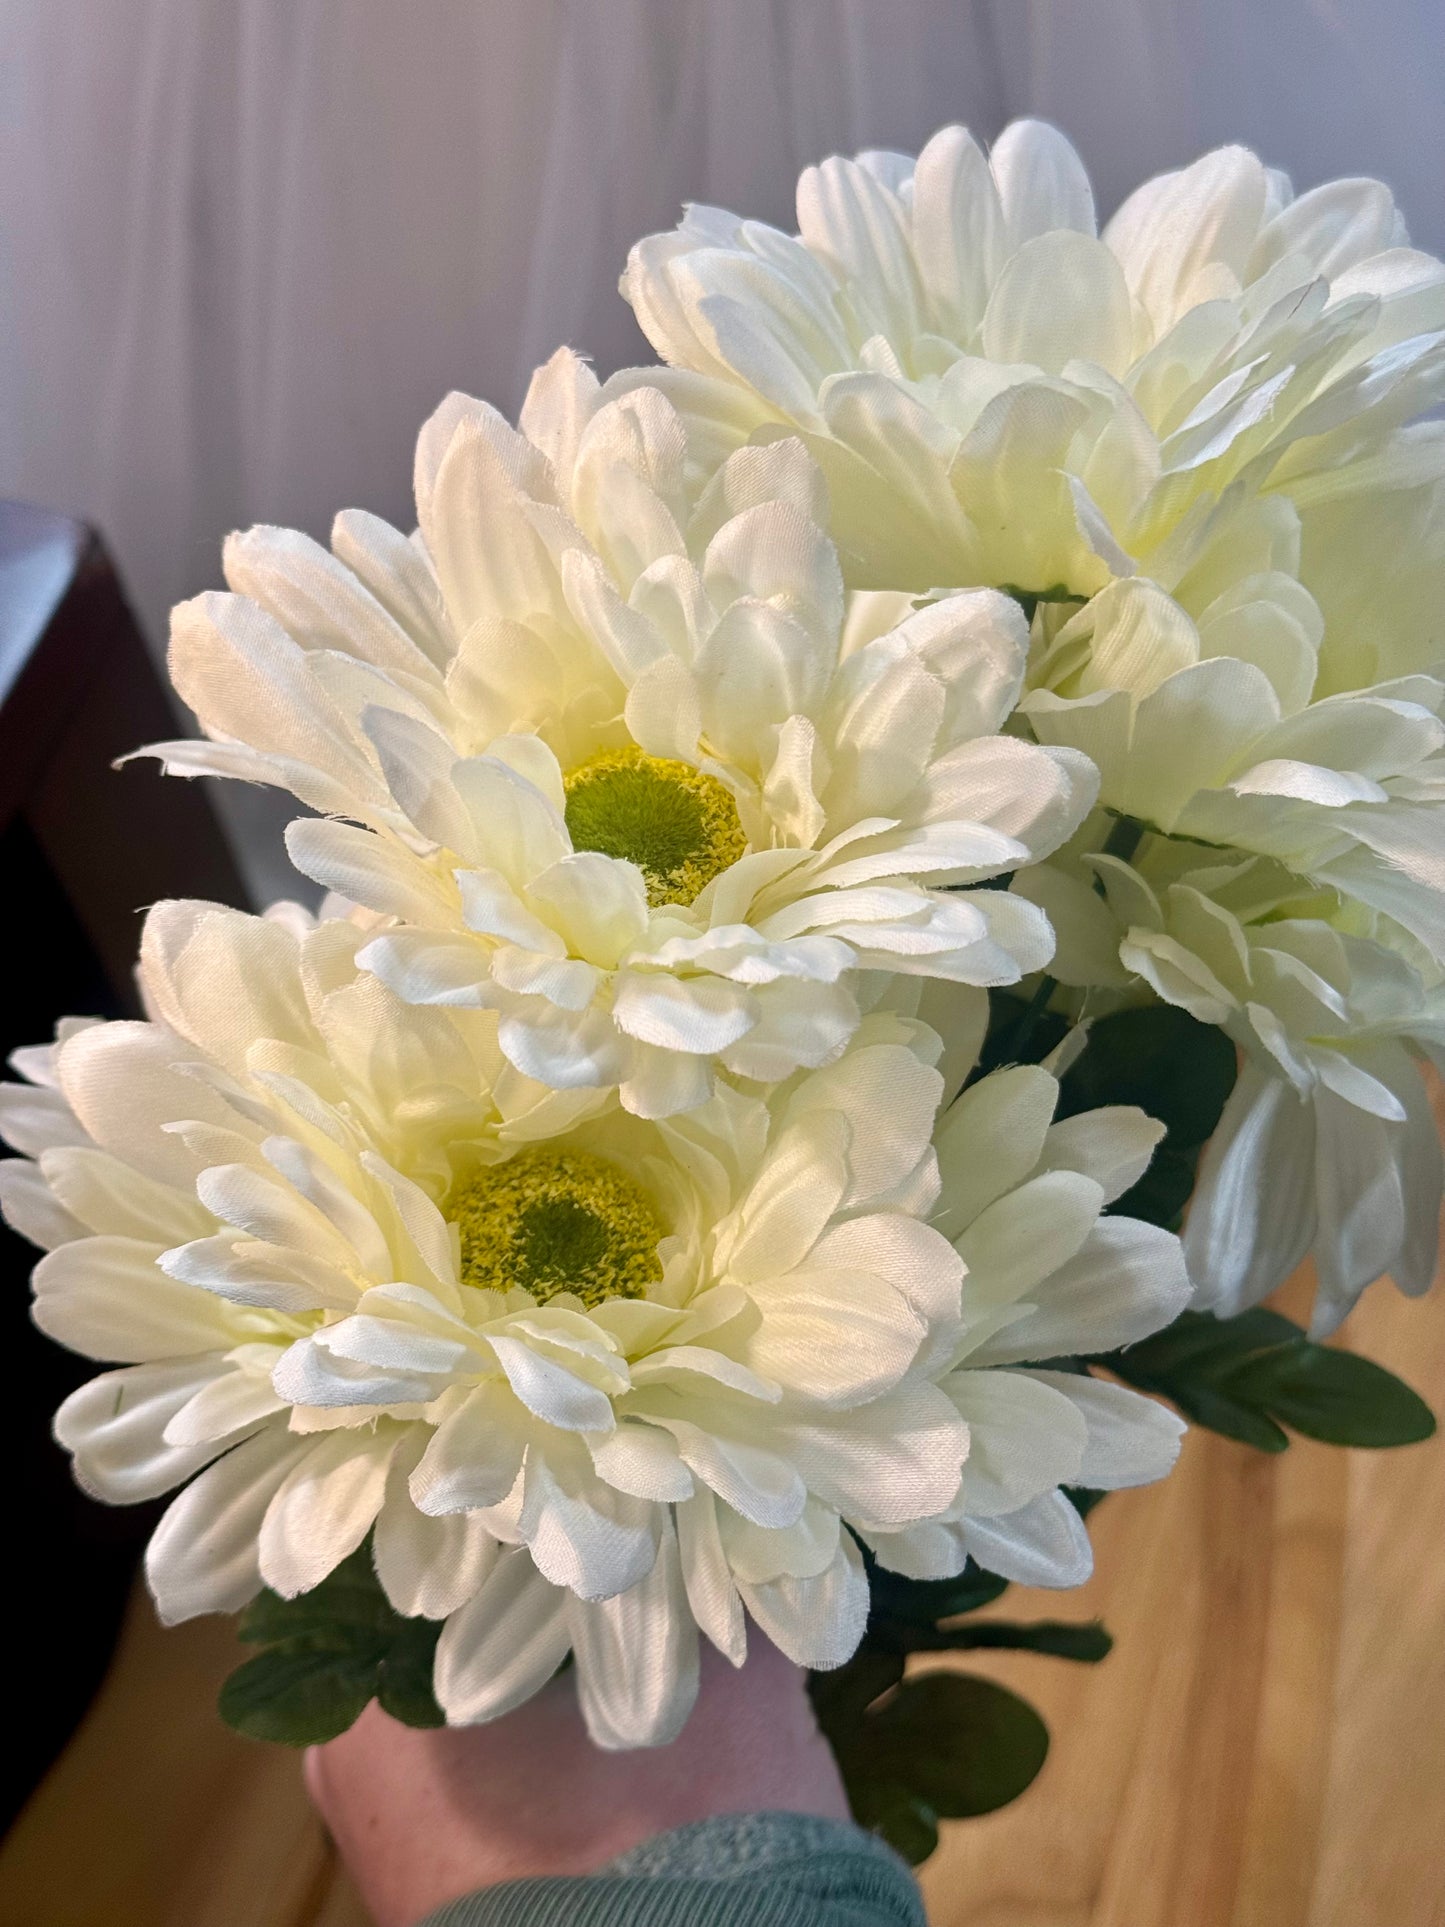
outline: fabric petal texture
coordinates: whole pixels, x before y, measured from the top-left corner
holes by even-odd
[[[1044,1499],[1085,1467],[1103,1484],[1159,1477],[1173,1456],[1174,1423],[1148,1402],[1028,1375],[1012,1363],[1144,1334],[1177,1309],[1178,1247],[1164,1232],[1134,1259],[1124,1219],[1098,1221],[1106,1186],[1067,1162],[1071,1137],[1050,1131],[1058,1084],[1043,1070],[982,1078],[944,1111],[943,1040],[898,1004],[861,1017],[830,1062],[763,1088],[725,1081],[685,1113],[656,1119],[521,1079],[500,1046],[498,1010],[408,1005],[357,963],[366,928],[289,909],[268,919],[174,903],[151,913],[141,958],[150,1022],[67,1029],[55,1053],[25,1059],[52,1095],[50,1141],[11,1190],[16,1219],[62,1239],[36,1269],[37,1316],[70,1344],[120,1363],[67,1400],[56,1427],[88,1489],[116,1503],[179,1489],[154,1536],[146,1568],[163,1618],[242,1608],[263,1586],[288,1599],[311,1591],[365,1543],[394,1610],[442,1622],[434,1689],[452,1721],[494,1718],[541,1687],[571,1652],[588,1729],[603,1747],[660,1746],[676,1735],[696,1694],[699,1637],[740,1662],[749,1628],[812,1668],[842,1665],[863,1635],[869,1590],[860,1544],[910,1570],[910,1533],[945,1533],[950,1571],[962,1570],[975,1518],[1034,1547]],[[1110,1118],[1109,1173],[1147,1154],[1148,1132],[1128,1114]],[[1015,1198],[1033,1226],[1033,1253],[1022,1264],[999,1225]],[[1119,1261],[1097,1295],[1074,1276],[1098,1239]],[[940,1201],[939,1170],[997,1173],[989,1188]],[[231,992],[261,964],[239,1013]],[[124,1129],[125,1095],[146,1094]]]

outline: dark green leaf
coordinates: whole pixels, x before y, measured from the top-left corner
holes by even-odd
[[[1062,1080],[1061,1117],[1106,1105],[1135,1104],[1166,1125],[1170,1148],[1178,1152],[1199,1148],[1213,1132],[1234,1085],[1237,1067],[1235,1048],[1221,1030],[1201,1023],[1176,1006],[1158,1005],[1120,1011],[1091,1025],[1086,1047]]]
[[[819,1725],[836,1750],[854,1732],[869,1707],[901,1682],[904,1666],[904,1654],[864,1646],[841,1668],[809,1674],[808,1686]]]
[[[381,1666],[377,1696],[383,1709],[397,1720],[412,1727],[441,1727],[446,1719],[435,1698],[432,1681],[434,1657],[441,1630],[440,1622],[417,1619],[403,1621]]]
[[[243,1664],[223,1683],[218,1704],[222,1716],[231,1726],[253,1738],[300,1747],[330,1741],[351,1726],[374,1695],[378,1660],[361,1649],[350,1653],[305,1644],[270,1646]]]
[[[1112,1638],[1099,1623],[977,1621],[971,1618],[962,1622],[945,1620],[932,1624],[915,1624],[890,1620],[868,1631],[874,1650],[899,1654],[972,1649],[1021,1649],[1070,1660],[1092,1663],[1103,1659],[1112,1648]]]
[[[261,1593],[243,1610],[238,1623],[238,1635],[248,1643],[269,1644],[320,1633],[333,1641],[342,1628],[388,1636],[401,1621],[388,1601],[376,1577],[368,1541],[310,1591],[288,1600],[268,1590]]]
[[[1166,1138],[1157,1148],[1144,1175],[1108,1209],[1112,1213],[1137,1218],[1174,1231],[1182,1224],[1185,1209],[1194,1189],[1201,1146],[1176,1149]]]
[[[1414,1391],[1381,1366],[1351,1353],[1311,1342],[1297,1325],[1277,1314],[1257,1307],[1227,1320],[1188,1311],[1163,1332],[1099,1361],[1131,1384],[1169,1398],[1193,1422],[1266,1451],[1282,1451],[1289,1442],[1284,1427],[1329,1443],[1362,1447],[1389,1447],[1417,1442],[1432,1435],[1436,1425],[1428,1406]]]
[[[909,1579],[882,1568],[869,1559],[873,1622],[900,1621],[909,1624],[931,1624],[940,1619],[973,1612],[995,1601],[1007,1588],[1009,1581],[978,1567],[970,1558],[963,1573],[951,1579],[930,1581]]]
[[[1048,1750],[1047,1728],[1025,1701],[989,1680],[942,1671],[907,1680],[841,1733],[825,1728],[836,1753],[856,1819],[879,1832],[915,1862],[933,1849],[937,1819],[968,1817],[990,1812],[1016,1798],[1037,1776]]]
[[[1043,1003],[1000,990],[990,990],[989,994],[989,1026],[971,1082],[1008,1063],[1041,1061],[1061,1040],[1069,1028],[1068,1021],[1063,1015],[1048,1010]]]
[[[1061,1081],[1060,1118],[1107,1105],[1137,1105],[1166,1126],[1166,1136],[1140,1180],[1109,1207],[1111,1211],[1177,1230],[1193,1187],[1201,1148],[1215,1129],[1236,1077],[1235,1048],[1221,1031],[1172,1006],[1157,1005],[1118,1012],[1091,1025],[1086,1046]]]
[[[1113,1640],[1101,1622],[1076,1623],[1043,1621],[1027,1623],[985,1621],[950,1629],[940,1629],[939,1638],[952,1649],[995,1649],[1024,1650],[1083,1663],[1098,1663],[1112,1650]]]
[[[1109,1495],[1103,1490],[1068,1486],[1060,1488],[1082,1518],[1087,1519],[1098,1504]]]
[[[440,1626],[437,1622],[404,1618],[393,1610],[376,1576],[368,1542],[335,1569],[318,1587],[291,1600],[263,1591],[240,1616],[239,1637],[263,1649],[229,1678],[222,1690],[219,1708],[226,1721],[251,1736],[296,1745],[319,1743],[346,1729],[374,1697],[390,1715],[412,1726],[429,1727],[445,1723],[432,1691],[431,1673]]]
[[[913,1866],[918,1866],[931,1857],[940,1842],[937,1817],[924,1803],[915,1799],[904,1789],[884,1786],[877,1789],[872,1805],[870,1818],[865,1824]],[[862,1818],[855,1805],[855,1818]]]

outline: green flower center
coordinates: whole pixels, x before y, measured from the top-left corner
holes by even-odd
[[[680,761],[649,756],[635,748],[599,753],[565,777],[566,821],[574,847],[633,862],[644,873],[650,905],[691,904],[710,881],[746,854],[747,842],[732,795],[721,782]]]
[[[590,1308],[611,1297],[639,1298],[664,1275],[656,1247],[666,1231],[646,1193],[618,1167],[590,1153],[537,1150],[480,1171],[451,1200],[447,1213],[460,1232],[462,1281],[469,1286],[505,1292],[520,1285],[541,1301],[570,1290]]]

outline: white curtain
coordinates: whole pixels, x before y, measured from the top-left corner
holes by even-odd
[[[1051,117],[1078,142],[1107,206],[1139,178],[1225,139],[1244,139],[1305,184],[1336,173],[1377,173],[1394,184],[1420,243],[1445,250],[1445,8],[1436,0],[0,0],[0,490],[80,511],[102,526],[157,640],[170,602],[216,581],[222,533],[260,519],[325,532],[334,509],[355,503],[407,523],[411,440],[444,390],[459,385],[514,410],[533,364],[567,340],[610,369],[644,353],[615,281],[631,240],[673,222],[684,199],[714,200],[786,224],[795,173],[823,153],[875,144],[915,149],[935,126],[959,118],[986,136],[1023,111]],[[257,892],[274,895],[287,878],[266,810],[230,798]]]

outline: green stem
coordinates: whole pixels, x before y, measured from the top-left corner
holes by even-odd
[[[1115,857],[1127,863],[1133,856],[1146,832],[1147,826],[1135,818],[1119,814],[1115,818],[1100,854]]]
[[[1045,973],[1040,979],[1028,1003],[1018,1019],[1001,1061],[1016,1063],[1024,1062],[1023,1052],[1041,1016],[1045,1013],[1054,992],[1058,987],[1058,979]]]

